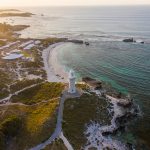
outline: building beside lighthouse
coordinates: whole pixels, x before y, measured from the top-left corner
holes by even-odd
[[[69,87],[68,92],[72,94],[75,93],[76,93],[75,81],[76,77],[75,76],[75,72],[72,70],[70,70],[69,75]]]

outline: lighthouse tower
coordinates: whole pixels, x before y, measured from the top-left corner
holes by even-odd
[[[68,92],[74,94],[72,93],[76,93],[75,80],[76,79],[75,74],[73,70],[70,70],[69,75],[69,87]]]

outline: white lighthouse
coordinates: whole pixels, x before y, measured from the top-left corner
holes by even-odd
[[[69,87],[68,92],[74,94],[72,93],[76,93],[75,80],[76,79],[75,74],[73,70],[70,70],[69,75]]]

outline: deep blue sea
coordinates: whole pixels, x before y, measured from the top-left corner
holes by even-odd
[[[52,37],[66,37],[74,39],[82,39],[89,42],[91,46],[80,45],[69,43],[67,43],[60,47],[58,54],[59,62],[66,68],[73,68],[79,77],[88,76],[110,83],[113,87],[122,92],[131,95],[140,106],[143,116],[137,120],[133,127],[131,127],[131,133],[140,140],[143,141],[150,146],[150,6],[110,6],[104,7],[61,7],[27,8],[20,8],[37,14],[32,17],[26,19],[17,17],[9,18],[1,20],[0,21],[5,21],[14,24],[29,24],[31,27],[21,32],[23,37],[39,38]],[[123,43],[122,39],[132,37],[138,42],[136,43]],[[139,42],[144,40],[145,44]]]

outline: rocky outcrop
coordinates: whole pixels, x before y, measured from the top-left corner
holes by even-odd
[[[126,38],[128,39],[124,39],[123,42],[132,43],[138,43],[145,44],[145,42],[143,41],[137,41],[132,38]]]
[[[119,106],[121,106],[125,108],[130,107],[132,104],[132,100],[128,99],[120,99],[120,101],[116,104]]]
[[[89,46],[91,44],[89,42],[85,42],[85,45]]]
[[[66,42],[71,42],[77,44],[83,44],[85,43],[81,40],[69,40]]]
[[[111,149],[124,150],[128,150],[129,148],[128,144],[126,143],[122,143],[121,141],[109,138],[111,137],[111,135],[115,136],[118,130],[119,132],[124,131],[125,131],[127,123],[132,119],[134,119],[134,118],[138,111],[136,107],[132,101],[131,106],[129,106],[126,108],[123,107],[118,105],[119,102],[126,102],[122,104],[125,105],[130,101],[127,97],[127,99],[120,99],[112,97],[113,96],[106,95],[107,98],[109,103],[111,104],[111,107],[109,108],[108,109],[110,113],[113,112],[113,114],[111,114],[112,118],[110,124],[106,125],[103,125],[97,122],[94,122],[94,121],[87,125],[87,129],[85,132],[85,136],[86,136],[88,141],[86,147],[85,145],[85,149],[89,149],[96,146],[97,150],[100,146],[102,150],[103,149]]]
[[[95,91],[96,90],[103,88],[102,87],[102,82],[100,81],[95,80],[97,79],[93,79],[89,77],[83,77],[82,80],[84,82],[88,84],[88,85],[93,87]]]
[[[126,38],[128,39],[124,39],[123,42],[137,42],[132,38]]]
[[[66,42],[71,42],[77,44],[86,44],[84,45],[88,46],[91,44],[89,42],[81,40],[71,39],[67,39]]]

